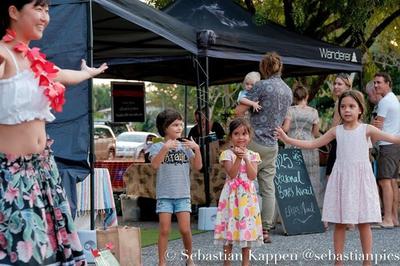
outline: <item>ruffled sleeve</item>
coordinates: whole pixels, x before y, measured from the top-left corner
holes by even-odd
[[[222,164],[223,164],[224,161],[234,161],[234,160],[236,156],[230,149],[226,149],[228,150],[224,150],[221,154],[219,158],[219,163]]]

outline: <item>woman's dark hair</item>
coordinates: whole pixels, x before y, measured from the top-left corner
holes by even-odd
[[[236,118],[232,120],[229,125],[229,137],[231,137],[233,133],[234,130],[242,126],[244,126],[251,137],[252,133],[252,129],[250,123],[244,118]]]
[[[342,114],[341,116],[340,108],[342,100],[346,97],[350,97],[354,99],[357,103],[359,107],[361,112],[358,117],[358,119],[361,119],[364,113],[365,109],[365,105],[364,96],[360,91],[354,90],[350,90],[343,92],[339,98],[338,105],[338,112],[341,118],[343,119]]]
[[[20,10],[27,4],[34,2],[35,7],[36,6],[43,6],[48,5],[50,4],[50,0],[0,0],[0,38],[5,35],[6,31],[10,26],[10,21],[11,19],[9,15],[9,11],[8,11],[10,6],[14,6],[18,9],[16,10]]]
[[[176,120],[183,120],[183,118],[180,113],[173,109],[165,109],[165,110],[158,114],[156,118],[156,125],[159,133],[163,138],[165,135],[165,131],[168,127],[170,125]]]
[[[296,84],[293,89],[293,99],[295,104],[297,104],[301,101],[307,98],[308,94],[308,91],[306,87],[301,84]]]

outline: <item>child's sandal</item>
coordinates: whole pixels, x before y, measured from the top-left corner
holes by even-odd
[[[263,229],[263,241],[265,244],[268,243],[272,243],[272,241],[269,234],[269,230],[268,230],[264,228]]]

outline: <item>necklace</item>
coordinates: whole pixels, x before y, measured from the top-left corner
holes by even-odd
[[[40,49],[36,47],[30,48],[29,49],[28,45],[22,42],[18,42],[13,48],[14,51],[21,53],[30,61],[30,67],[35,76],[39,81],[39,86],[43,88],[44,94],[47,98],[50,104],[51,108],[57,112],[61,112],[63,106],[65,102],[65,86],[59,82],[53,81],[59,71],[52,62],[46,60],[46,55],[40,52]],[[16,37],[16,32],[10,29],[7,29],[5,34],[2,39],[6,43],[12,42]]]

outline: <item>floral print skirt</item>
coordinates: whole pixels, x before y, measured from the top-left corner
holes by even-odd
[[[214,239],[214,244],[221,245],[230,245],[234,244],[239,246],[242,248],[250,248],[260,246],[263,244],[262,226],[258,200],[254,183],[246,178],[245,180],[238,178],[227,179],[220,196],[215,222]]]
[[[69,205],[50,147],[52,140],[48,140],[45,150],[40,154],[36,154],[20,157],[15,157],[0,153],[0,265],[85,265],[85,258],[72,218]]]

